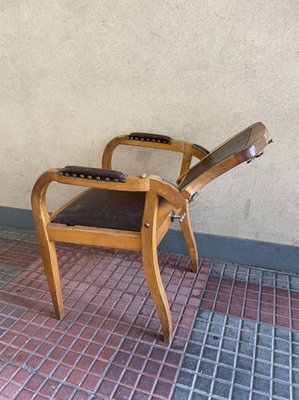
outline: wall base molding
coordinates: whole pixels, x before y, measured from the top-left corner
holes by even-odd
[[[299,272],[299,247],[295,246],[249,239],[240,238],[196,232],[195,237],[199,252],[200,257],[232,263],[261,267],[283,271],[287,271],[295,273]],[[34,224],[31,210],[0,206],[0,225],[15,228],[34,229]],[[170,229],[160,244],[159,250],[165,252],[169,252],[187,255],[188,253],[182,233],[178,230]]]
[[[194,234],[200,258],[208,258],[219,261],[254,266],[296,273],[299,273],[299,247],[295,246],[249,239],[202,233],[197,232]],[[181,231],[171,229],[164,238],[159,247],[162,251],[183,254],[188,254],[187,248]]]

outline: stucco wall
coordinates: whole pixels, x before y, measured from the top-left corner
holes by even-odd
[[[0,206],[30,208],[30,191],[35,179],[43,170],[68,164],[99,166],[103,146],[115,135],[136,130],[161,133],[192,141],[211,148],[240,129],[258,120],[266,124],[275,141],[256,162],[243,165],[206,187],[192,205],[193,230],[291,244],[298,243],[298,166],[299,84],[299,4],[297,0],[252,1],[221,0],[217,1],[175,0],[105,0],[0,0],[0,167]],[[160,171],[162,176],[172,177],[172,158],[124,149],[117,152],[114,166],[125,171]],[[52,209],[62,199],[63,193],[50,194],[50,202]]]

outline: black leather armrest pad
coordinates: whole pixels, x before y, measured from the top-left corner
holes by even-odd
[[[209,151],[205,148],[197,144],[193,144],[192,147],[193,148],[201,152],[202,153],[207,154],[205,155],[209,154]]]
[[[105,169],[76,166],[67,166],[60,170],[60,175],[65,176],[69,176],[77,178],[82,178],[100,180],[116,182],[126,182],[126,177],[123,173],[118,171]]]
[[[128,139],[132,140],[136,140],[152,142],[167,144],[171,144],[172,140],[173,140],[171,137],[163,135],[148,133],[144,133],[134,132],[127,136]]]

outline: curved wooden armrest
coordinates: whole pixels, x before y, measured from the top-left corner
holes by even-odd
[[[142,141],[155,143],[170,144],[171,144],[173,140],[171,137],[164,135],[150,133],[132,132],[134,133],[130,133],[127,137],[129,140]]]
[[[37,180],[33,188],[31,196],[32,207],[33,211],[40,210],[43,216],[49,223],[49,214],[46,205],[46,193],[51,182],[56,182],[62,184],[92,188],[121,191],[129,191],[146,192],[150,190],[150,180],[133,176],[126,176],[125,182],[100,180],[88,178],[83,178],[77,175],[76,177],[63,174],[64,169],[52,169],[43,173]]]
[[[80,177],[81,178],[101,180],[115,182],[126,182],[126,175],[121,172],[110,169],[93,168],[89,167],[75,166],[67,166],[61,169],[59,174],[62,176]]]
[[[32,198],[38,193],[46,191],[50,183],[54,181],[55,182],[75,186],[80,186],[90,188],[106,189],[110,190],[125,191],[135,191],[144,192],[149,191],[150,186],[149,183],[149,179],[140,178],[135,176],[131,176],[129,175],[125,177],[125,181],[105,180],[99,180],[95,177],[96,178],[83,178],[79,175],[75,176],[65,175],[65,169],[52,169],[45,172],[39,177],[34,186],[32,192]],[[93,169],[96,170],[101,170],[99,169]],[[117,171],[113,171],[118,173]]]
[[[210,152],[208,150],[201,146],[184,141],[180,140],[174,139],[168,136],[156,134],[143,133],[139,133],[135,132],[128,135],[121,135],[117,136],[110,141],[106,146],[103,153],[102,160],[102,168],[111,169],[112,158],[115,148],[120,145],[125,145],[130,146],[150,148],[170,151],[182,153],[185,155],[190,156],[190,163],[193,156],[200,160],[206,156]]]
[[[191,165],[191,161],[193,156],[200,160],[204,158],[209,154],[208,150],[201,146],[184,141],[173,139],[168,136],[156,134],[140,133],[135,132],[128,135],[120,135],[111,140],[105,147],[102,158],[102,167],[106,169],[112,169],[112,158],[115,148],[120,145],[150,148],[175,152],[182,153],[183,155],[179,177],[177,183],[181,183],[181,178],[189,169]]]

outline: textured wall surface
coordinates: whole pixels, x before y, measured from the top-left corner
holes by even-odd
[[[193,227],[197,231],[292,244],[298,244],[298,208],[299,44],[299,2],[295,0],[252,1],[218,0],[121,0],[0,0],[0,167],[0,206],[30,208],[30,191],[37,176],[45,169],[72,164],[98,166],[105,143],[117,134],[138,131],[157,132],[192,141],[212,148],[233,133],[258,120],[264,121],[276,143],[267,148],[263,157],[248,165],[244,164],[205,187],[192,206]],[[124,148],[115,157],[114,167],[129,172],[153,171],[170,178],[174,177],[177,164],[172,157]],[[65,196],[59,188],[49,198],[52,209]]]

